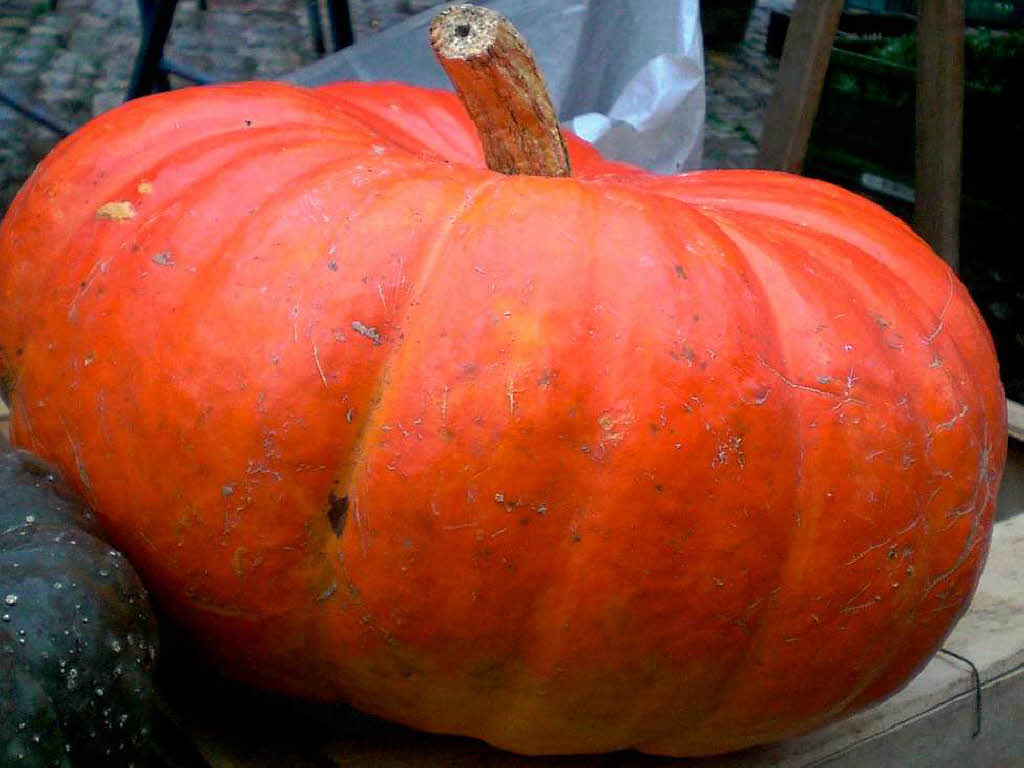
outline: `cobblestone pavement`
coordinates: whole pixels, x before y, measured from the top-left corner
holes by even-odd
[[[140,36],[137,2],[123,0],[0,0],[0,86],[13,87],[69,124],[78,125],[120,103],[128,85]],[[305,0],[209,0],[207,10],[201,11],[196,0],[181,0],[165,53],[169,57],[220,80],[262,79],[283,75],[315,59]],[[760,6],[755,12],[745,42],[732,51],[707,53],[708,111],[705,150],[705,167],[750,167],[755,155],[764,105],[770,93],[776,62],[763,54],[768,9]],[[5,209],[34,166],[55,144],[57,137],[47,129],[0,105],[0,212]],[[434,0],[350,0],[357,41],[435,4]],[[174,88],[188,84],[172,78]]]
[[[706,89],[707,93],[705,137],[703,156],[703,168],[750,168],[754,166],[761,136],[763,115],[774,86],[779,61],[765,54],[765,49],[771,6],[764,2],[759,2],[753,13],[742,43],[729,51],[705,51]]]

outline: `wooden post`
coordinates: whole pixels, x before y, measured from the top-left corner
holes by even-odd
[[[774,91],[766,110],[758,163],[761,168],[799,173],[802,169],[812,125],[816,114],[834,37],[838,26],[844,0],[797,0],[786,37]],[[931,0],[921,0],[926,4]]]
[[[964,0],[919,0],[916,118],[916,197],[914,220],[917,231],[955,271],[959,266],[959,223],[961,195],[964,81]]]

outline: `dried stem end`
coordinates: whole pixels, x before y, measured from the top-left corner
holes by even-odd
[[[430,30],[431,45],[477,128],[488,168],[504,174],[551,176],[570,176],[570,170],[565,146],[546,86],[538,71],[531,52],[520,34],[505,17],[489,9],[471,5],[459,5],[444,10],[433,20]]]

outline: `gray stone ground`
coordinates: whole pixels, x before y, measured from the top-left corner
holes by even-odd
[[[141,34],[136,1],[130,0],[58,0],[54,11],[49,0],[0,0],[0,84],[11,85],[67,122],[77,125],[121,103],[128,84]],[[181,0],[165,55],[222,80],[263,79],[280,76],[315,60],[305,0],[208,0],[208,11],[199,11],[196,0]],[[777,63],[763,54],[768,9],[760,6],[755,12],[744,44],[729,52],[707,52],[708,107],[704,167],[750,167],[756,151],[764,105],[770,93]],[[0,212],[5,209],[36,163],[54,146],[56,135],[0,105]],[[350,0],[357,41],[434,5],[434,0]],[[174,88],[188,84],[172,78]]]

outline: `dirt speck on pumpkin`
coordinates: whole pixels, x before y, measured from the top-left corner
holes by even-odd
[[[152,193],[153,189],[152,184],[147,181],[143,181],[138,184],[137,189],[137,193],[144,195],[148,195]]]
[[[366,325],[359,321],[353,321],[351,327],[358,333],[370,339],[375,345],[379,345],[383,343],[382,339],[376,328],[366,326]]]
[[[337,583],[335,582],[326,588],[317,596],[316,600],[318,603],[323,602],[331,598],[337,592]]]
[[[173,252],[169,250],[164,250],[159,252],[152,257],[152,261],[156,264],[162,266],[174,266],[175,264],[173,257]]]
[[[132,219],[137,215],[133,204],[129,201],[110,201],[100,206],[95,213],[98,219],[119,221]]]

